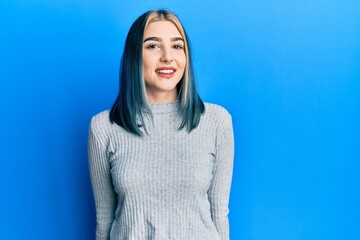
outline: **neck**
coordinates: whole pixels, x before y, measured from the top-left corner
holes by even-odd
[[[166,93],[162,94],[157,94],[156,96],[149,94],[147,94],[147,100],[150,104],[154,104],[169,103],[174,102],[179,99],[178,98],[177,94],[173,94]]]

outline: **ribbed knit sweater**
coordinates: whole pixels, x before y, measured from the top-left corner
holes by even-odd
[[[179,113],[180,103],[178,99],[174,102],[150,105],[153,116],[153,122],[145,118],[145,124],[149,135],[140,137],[128,132],[116,124],[109,121],[109,111],[103,111],[92,118],[89,130],[89,166],[96,210],[96,240],[229,240],[228,205],[232,175],[234,152],[234,142],[232,122],[231,116],[226,109],[216,104],[205,103],[205,112],[202,116],[198,127],[189,133],[184,129],[178,131],[182,118]]]

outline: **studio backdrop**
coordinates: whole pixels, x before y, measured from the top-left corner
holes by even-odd
[[[224,106],[232,114],[235,136],[235,156],[229,215],[232,240],[359,240],[360,193],[360,2],[356,0],[282,1],[278,0],[170,1],[31,0],[2,0],[0,4],[0,85],[1,116],[0,121],[0,239],[95,240],[95,210],[87,163],[87,132],[91,116],[110,107],[117,96],[119,65],[126,35],[133,21],[146,10],[164,8],[174,11],[183,22],[191,41],[197,87],[203,100]]]

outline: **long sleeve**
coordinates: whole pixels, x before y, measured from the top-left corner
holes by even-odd
[[[229,240],[229,224],[228,215],[229,211],[228,206],[229,201],[233,167],[234,155],[234,138],[231,115],[227,113],[226,117],[221,125],[217,138],[216,143],[216,149],[212,183],[211,184],[208,193],[211,209],[211,217],[222,240]]]
[[[111,178],[110,169],[110,165],[108,159],[107,150],[108,141],[105,132],[101,126],[97,126],[93,118],[89,127],[88,144],[88,156],[90,175],[96,210],[96,240],[109,240],[111,227],[114,219],[116,206],[117,202]]]
[[[176,239],[197,240],[201,239],[216,240],[229,240],[229,233],[228,206],[232,176],[234,149],[234,142],[231,116],[225,108],[219,105],[209,103],[205,103],[206,112],[202,115],[198,127],[189,133],[186,129],[178,130],[183,119],[180,113],[180,100],[172,103],[150,104],[153,119],[144,118],[144,124],[147,128],[148,134],[140,137],[130,133],[116,124],[112,124],[109,118],[109,110],[103,111],[93,117],[89,129],[89,159],[90,173],[95,202],[97,223],[96,234],[96,240],[132,240],[157,239],[161,240]]]

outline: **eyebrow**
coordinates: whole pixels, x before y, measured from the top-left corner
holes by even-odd
[[[145,39],[144,40],[143,42],[145,43],[147,41],[156,41],[161,42],[161,39],[157,37],[149,37]],[[174,37],[170,39],[172,40],[170,41],[180,41],[184,42],[184,39],[180,37]]]

